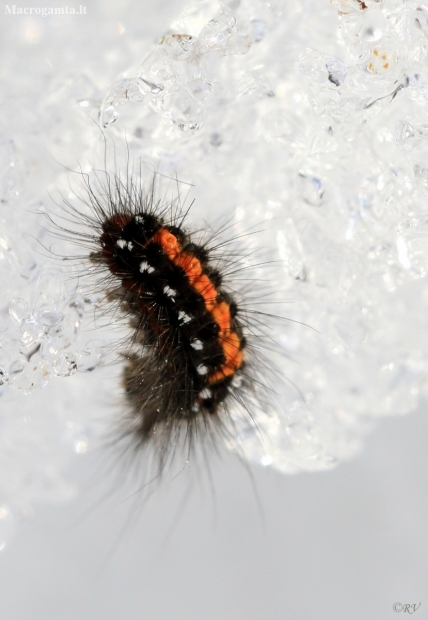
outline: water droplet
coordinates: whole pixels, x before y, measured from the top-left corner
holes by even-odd
[[[106,128],[117,120],[118,116],[117,112],[114,106],[113,105],[109,105],[101,111],[100,118],[103,127]]]
[[[347,72],[347,66],[339,60],[335,59],[330,59],[326,64],[326,68],[328,72],[328,80],[336,86],[340,86],[343,82],[346,76]]]
[[[311,175],[307,175],[301,172],[300,171],[299,176],[301,183],[302,199],[303,197],[304,202],[313,206],[320,206],[324,195],[324,190],[322,182],[319,178]]]
[[[96,346],[92,347],[88,346],[88,347],[81,351],[76,353],[75,357],[77,364],[77,368],[79,372],[92,372],[102,361],[104,357],[103,352],[101,348]]]
[[[364,16],[363,26],[361,34],[362,38],[367,41],[379,41],[384,35],[388,28],[388,22],[386,17],[381,10],[371,10],[366,12]]]

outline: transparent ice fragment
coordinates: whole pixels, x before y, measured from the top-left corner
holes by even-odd
[[[236,25],[236,20],[233,15],[223,14],[215,18],[210,20],[203,28],[200,33],[198,39],[201,46],[204,50],[218,48],[224,46],[234,30]]]
[[[224,55],[233,55],[244,54],[248,53],[251,48],[252,44],[252,38],[248,35],[244,35],[234,32],[228,40],[224,50]]]
[[[321,180],[317,177],[300,172],[299,175],[302,199],[308,204],[314,206],[320,206],[322,202],[324,194],[324,190],[323,185]]]
[[[299,70],[317,83],[321,84],[329,82],[339,87],[343,82],[346,76],[348,70],[346,65],[340,60],[325,55],[315,50],[309,49],[301,55],[297,66]]]
[[[415,135],[414,129],[411,123],[407,121],[398,121],[395,126],[395,132],[396,140],[398,144],[403,144],[407,141],[414,137]]]
[[[172,94],[167,92],[160,97],[154,98],[150,103],[150,105],[155,111],[163,116],[163,118],[169,122],[172,122],[173,116],[171,108]]]
[[[55,311],[44,311],[37,314],[37,318],[41,325],[49,329],[50,328],[56,325],[63,320],[64,316],[61,312]]]
[[[47,346],[51,355],[54,355],[63,349],[68,348],[76,339],[80,326],[81,317],[80,312],[80,308],[73,305],[70,305],[67,312],[63,315],[62,320],[57,322],[47,329]]]
[[[50,355],[57,355],[59,351],[68,347],[75,342],[80,328],[80,323],[84,313],[84,302],[79,298],[75,298],[69,304],[64,313],[48,313],[53,319],[45,331],[47,336],[46,345]],[[57,321],[53,320],[59,317],[61,319]]]
[[[310,145],[310,154],[320,153],[324,153],[335,150],[338,146],[335,136],[333,126],[333,120],[328,116],[321,116],[318,121],[317,125],[315,126]]]
[[[187,86],[190,93],[195,99],[199,99],[203,100],[210,96],[212,91],[212,87],[209,83],[202,79],[196,79],[190,82],[189,82]]]
[[[416,159],[416,152],[423,151],[426,147],[428,143],[428,125],[414,125],[408,121],[399,121],[395,124],[394,133],[397,144],[404,147],[408,151],[412,150],[413,152],[414,159]]]
[[[53,373],[57,376],[65,377],[70,376],[76,372],[78,366],[76,358],[71,352],[61,352],[57,358],[53,361],[52,366]]]
[[[357,13],[353,12],[353,13],[342,15],[340,19],[340,28],[342,37],[351,55],[357,60],[363,56],[367,51],[368,46],[371,43],[362,38],[364,19],[364,13]]]
[[[168,123],[174,124],[184,131],[193,131],[201,127],[206,107],[200,103],[212,95],[213,85],[219,83],[219,65],[222,57],[228,55],[246,54],[254,41],[262,39],[265,35],[266,27],[263,21],[253,20],[252,29],[248,18],[241,21],[238,29],[235,16],[224,12],[225,6],[215,0],[198,0],[188,4],[179,19],[171,25],[172,32],[167,32],[138,68],[130,68],[114,86],[104,100],[100,113],[101,124],[106,127],[118,118],[118,106],[129,101],[141,102],[146,98],[150,107]],[[135,128],[133,132],[137,137],[142,137],[142,128]],[[166,132],[171,135],[172,128]],[[186,100],[190,96],[193,102]]]
[[[118,116],[117,110],[115,108],[112,104],[110,104],[101,109],[100,114],[100,121],[103,127],[106,128],[117,120]]]
[[[18,298],[10,300],[9,309],[9,314],[12,319],[21,326],[23,320],[30,318],[30,311],[28,303],[25,299]]]
[[[326,62],[326,67],[328,74],[328,80],[336,86],[341,86],[346,76],[347,72],[347,68],[345,64],[340,61],[336,59],[331,59]]]
[[[40,311],[44,309],[48,309],[55,308],[61,301],[63,297],[63,287],[60,281],[60,276],[58,272],[50,269],[43,269],[42,271],[35,275],[33,292],[31,305],[35,310]]]
[[[205,24],[210,20],[217,16],[223,9],[222,4],[217,0],[191,0],[187,2],[185,8],[177,20],[172,23],[172,29],[179,32],[187,32],[197,36]]]
[[[128,98],[127,94],[129,85],[131,80],[127,79],[123,79],[116,83],[113,87],[111,93],[111,97],[115,104],[120,104],[125,102]]]
[[[161,39],[160,43],[161,49],[167,56],[176,61],[187,60],[194,54],[197,38],[188,34],[170,34],[172,35],[167,35]]]
[[[35,297],[35,301],[33,305],[33,313],[37,318],[46,311],[49,312],[56,308],[57,302],[58,300],[52,296],[47,294],[48,293],[41,292]]]
[[[50,369],[46,360],[39,355],[33,355],[28,361],[24,355],[19,355],[16,359],[12,361],[9,371],[9,382],[16,388],[25,393],[27,393],[39,390],[46,386],[50,377]]]
[[[172,121],[183,131],[192,131],[197,129],[201,126],[205,109],[205,105],[203,101],[196,100],[189,94],[185,92],[175,93],[172,99],[170,108]]]
[[[141,91],[141,89],[138,84],[137,84],[133,81],[130,85],[128,90],[127,92],[127,96],[129,100],[135,103],[142,103],[144,100],[144,95]]]
[[[415,84],[418,80],[417,74],[411,77],[404,75],[401,79],[393,81],[395,86],[390,92],[385,94],[384,89],[382,89],[382,93],[376,96],[372,96],[354,99],[355,109],[360,109],[367,110],[373,108],[370,112],[378,113],[392,102],[399,92],[406,88]],[[351,103],[351,98],[347,100]]]
[[[97,366],[101,364],[104,358],[104,354],[101,346],[93,345],[95,346],[88,345],[84,350],[80,351],[75,354],[75,360],[77,364],[77,370],[80,372],[92,372]]]
[[[164,90],[164,85],[160,84],[150,81],[148,77],[143,73],[138,73],[138,77],[140,81],[140,87],[143,93],[154,95],[158,94]]]
[[[110,96],[112,100],[116,104],[125,104],[128,100],[134,102],[141,103],[144,99],[144,95],[138,85],[135,79],[124,79],[115,85]]]
[[[137,75],[139,82],[139,87],[144,94],[157,95],[167,87],[174,79],[174,73],[169,60],[161,51],[161,45],[157,49],[150,53],[146,59],[142,63]]]
[[[349,13],[353,12],[360,11],[362,7],[358,0],[330,0],[330,2],[338,8],[339,12],[344,13]]]
[[[21,341],[24,347],[28,347],[38,343],[43,336],[45,332],[45,327],[41,322],[34,318],[24,319],[21,326]]]

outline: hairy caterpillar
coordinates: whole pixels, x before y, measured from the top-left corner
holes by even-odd
[[[69,217],[78,227],[72,230],[62,228],[61,233],[89,250],[85,259],[87,274],[97,278],[97,287],[107,298],[112,326],[118,316],[126,317],[130,327],[129,339],[119,345],[122,358],[126,359],[123,380],[126,394],[124,434],[138,447],[154,443],[162,461],[166,459],[184,429],[185,439],[190,446],[202,428],[214,437],[219,429],[230,437],[234,424],[230,409],[239,410],[253,424],[254,404],[265,409],[264,399],[268,391],[267,378],[272,368],[271,360],[266,357],[260,342],[267,346],[263,312],[254,309],[248,296],[252,281],[246,281],[246,290],[238,292],[231,287],[231,280],[241,269],[239,252],[229,249],[231,240],[221,241],[219,232],[206,235],[206,231],[189,231],[185,223],[189,210],[185,210],[178,196],[170,200],[156,199],[157,174],[148,188],[139,175],[127,173],[126,177],[106,175],[95,190],[88,176],[84,175],[87,195],[84,210],[66,201]]]

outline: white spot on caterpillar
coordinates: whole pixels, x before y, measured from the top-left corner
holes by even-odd
[[[142,223],[144,221],[144,217],[139,215],[135,216],[135,222],[138,224]]]
[[[178,318],[180,322],[185,324],[188,323],[192,320],[192,317],[187,314],[183,311],[179,311],[178,316]]]
[[[127,242],[126,241],[122,239],[118,239],[116,243],[119,248],[123,249],[127,246]]]
[[[147,261],[142,261],[140,264],[139,268],[141,273],[148,272],[146,273],[151,273],[155,271],[155,270],[152,266],[151,267]]]
[[[204,365],[200,364],[196,369],[198,374],[201,375],[206,375],[208,371],[208,368]]]
[[[242,383],[242,376],[236,375],[234,375],[234,376],[231,383],[232,387],[237,388],[241,387]]]
[[[163,290],[163,293],[170,297],[175,297],[177,293],[176,291],[172,289],[167,285],[166,285]]]
[[[132,242],[130,240],[127,245],[129,251],[131,251],[132,250],[134,246]]]
[[[210,389],[206,388],[199,393],[199,397],[203,399],[208,399],[212,397],[212,393]]]
[[[194,339],[196,340],[191,341],[190,345],[194,350],[198,350],[198,351],[203,349],[203,342],[198,339]]]

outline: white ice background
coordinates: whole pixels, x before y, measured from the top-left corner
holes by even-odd
[[[232,218],[234,235],[256,230],[250,241],[270,260],[256,269],[259,278],[270,286],[271,311],[293,320],[273,323],[273,337],[280,349],[279,363],[285,386],[279,387],[280,405],[256,413],[265,439],[243,427],[238,443],[240,455],[285,473],[328,469],[354,455],[375,418],[416,411],[426,393],[428,377],[427,287],[428,247],[428,127],[425,120],[428,97],[428,8],[419,2],[398,0],[270,1],[253,0],[193,1],[185,7],[171,1],[157,8],[132,2],[93,2],[82,16],[3,15],[1,20],[0,213],[0,382],[1,536],[4,545],[17,519],[31,515],[40,502],[67,502],[76,495],[76,485],[64,472],[96,444],[102,423],[118,414],[120,369],[102,365],[106,330],[97,331],[93,319],[97,299],[84,294],[67,274],[68,265],[54,256],[67,251],[67,244],[51,240],[45,214],[61,212],[61,195],[74,202],[81,179],[73,171],[102,167],[106,143],[114,147],[120,167],[128,153],[170,178],[192,185],[187,200],[195,200],[189,221],[214,225],[225,216]]]

